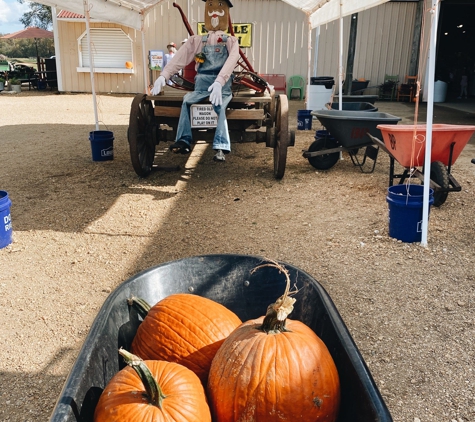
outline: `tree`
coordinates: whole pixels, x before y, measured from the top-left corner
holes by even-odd
[[[20,21],[24,26],[25,28],[31,26],[36,26],[47,30],[52,27],[52,14],[51,7],[43,5],[39,3],[29,2],[30,11],[24,13],[20,19]],[[16,0],[22,4],[26,2],[26,0]]]

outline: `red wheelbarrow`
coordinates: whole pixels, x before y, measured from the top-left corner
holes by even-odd
[[[412,125],[382,125],[377,126],[383,137],[383,141],[369,134],[374,143],[386,152],[390,157],[389,186],[393,185],[394,178],[399,179],[399,184],[403,184],[407,178],[414,176],[423,181],[424,169],[426,130],[426,124]],[[449,192],[461,191],[461,187],[451,173],[451,168],[475,131],[475,126],[467,125],[433,124],[432,129],[432,143],[430,173],[430,186],[434,191],[434,206],[440,206],[445,202]],[[394,161],[398,162],[404,169],[403,173],[396,174],[394,168]],[[422,167],[421,171],[416,167]]]

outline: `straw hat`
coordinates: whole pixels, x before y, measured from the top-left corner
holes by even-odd
[[[171,42],[167,44],[167,48],[171,47],[175,47],[176,49],[176,44],[173,42]]]

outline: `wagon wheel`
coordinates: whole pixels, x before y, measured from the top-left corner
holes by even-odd
[[[128,132],[128,137],[131,159],[133,167],[138,176],[145,177],[151,173],[155,154],[155,148],[157,137],[157,127],[154,121],[154,108],[151,101],[146,99],[146,95],[139,94],[134,97],[131,108]]]
[[[449,189],[450,185],[449,181],[449,177],[447,169],[443,163],[439,161],[431,162],[430,173],[430,179],[439,185],[443,189]],[[433,205],[438,207],[442,205],[446,200],[448,195],[448,191],[440,191],[434,190],[434,201]]]
[[[280,94],[276,99],[276,121],[275,128],[276,136],[274,150],[274,175],[276,179],[280,179],[284,176],[287,156],[287,150],[289,143],[288,116],[288,103],[287,96]]]
[[[308,158],[309,163],[315,168],[319,170],[327,170],[334,166],[337,162],[339,160],[340,154],[338,151],[333,153],[325,154],[309,157]],[[337,148],[338,146],[337,142],[333,138],[327,137],[322,138],[318,138],[309,146],[308,152],[314,152],[321,151],[329,149]]]
[[[266,113],[269,115],[271,122],[275,122],[276,108],[277,96],[275,95],[275,91],[271,90],[271,102],[266,104],[264,108]],[[274,126],[270,127],[267,127],[266,132],[266,147],[274,148],[275,146],[276,134],[276,130]]]

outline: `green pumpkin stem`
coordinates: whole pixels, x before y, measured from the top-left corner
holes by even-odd
[[[251,275],[260,268],[267,267],[272,267],[276,268],[286,276],[286,288],[284,294],[272,304],[268,306],[265,318],[260,329],[267,333],[274,333],[288,331],[286,328],[286,320],[288,316],[293,310],[293,306],[296,301],[296,299],[290,296],[298,292],[298,290],[290,291],[290,276],[288,271],[284,266],[273,260],[268,259],[269,262],[256,267],[251,271]]]
[[[134,296],[126,300],[128,304],[128,305],[133,307],[144,320],[151,308],[151,306],[143,299]]]
[[[163,400],[166,398],[156,380],[143,360],[137,356],[121,348],[118,353],[124,358],[125,363],[133,368],[136,372],[140,378],[146,390],[149,401],[149,403],[156,406],[161,409]]]

